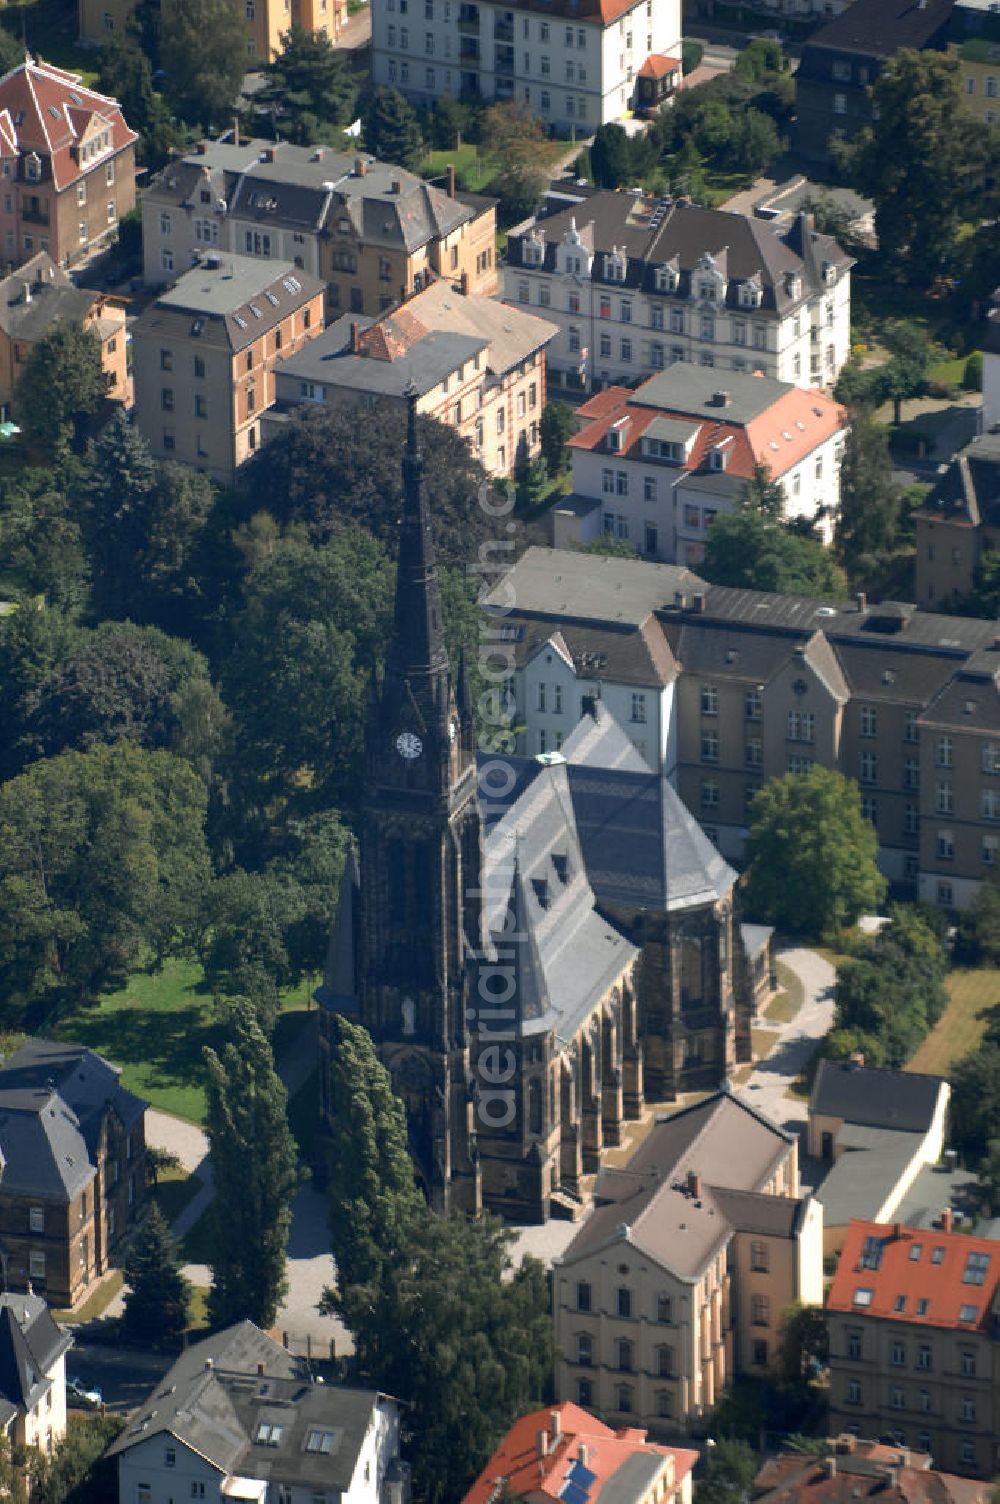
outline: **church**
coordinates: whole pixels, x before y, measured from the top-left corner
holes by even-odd
[[[647,1104],[719,1086],[751,1051],[752,992],[735,902],[736,877],[665,778],[652,772],[599,700],[585,701],[581,720],[560,751],[531,758],[477,754],[474,708],[464,665],[454,674],[448,660],[415,413],[411,401],[394,622],[384,675],[371,691],[366,728],[367,789],[358,844],[347,860],[323,983],[319,990],[324,1118],[335,1115],[328,1065],[338,1013],[366,1026],[406,1108],[415,1171],[433,1207],[476,1215],[485,1207],[512,1220],[537,1222],[580,1213],[605,1149],[620,1143],[623,1120],[640,1118]]]

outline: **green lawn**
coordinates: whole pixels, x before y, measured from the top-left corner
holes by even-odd
[[[84,1304],[73,1310],[53,1310],[51,1314],[56,1321],[62,1324],[71,1323],[83,1323],[94,1320],[103,1315],[104,1311],[121,1289],[124,1282],[122,1271],[117,1269],[111,1272],[96,1288]]]
[[[167,1223],[172,1225],[190,1202],[204,1186],[199,1176],[180,1169],[161,1172],[152,1196]]]
[[[482,151],[475,143],[465,143],[460,148],[430,152],[425,159],[421,170],[425,177],[446,177],[449,165],[455,165],[457,186],[468,192],[482,192],[499,172],[499,163],[490,151]],[[542,168],[549,168],[571,150],[572,143],[558,140],[540,142],[532,151]]]
[[[95,49],[77,47],[78,26],[76,6],[70,7],[55,0],[29,0],[25,3],[4,6],[3,23],[5,28],[20,38],[23,29],[28,49],[46,61],[80,74],[85,85],[94,86],[99,76],[94,66],[96,54]]]
[[[947,1075],[952,1065],[977,1047],[987,1027],[989,1010],[1000,1001],[1000,969],[984,967],[975,969],[960,968],[948,974],[946,985],[950,1000],[946,1011],[905,1067],[909,1071]]]
[[[798,1013],[804,1001],[804,989],[800,980],[789,968],[779,961],[776,968],[780,985],[783,990],[775,995],[764,1011],[764,1016],[769,1024],[783,1024],[791,1021]]]

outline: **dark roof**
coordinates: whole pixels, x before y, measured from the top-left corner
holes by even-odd
[[[974,527],[984,523],[995,526],[1000,525],[1000,433],[986,433],[976,437],[952,460],[945,473],[936,483],[915,515],[924,518],[962,524]]]
[[[568,620],[557,626],[550,622],[538,621],[512,613],[503,623],[509,640],[513,630],[516,635],[510,644],[517,666],[525,664],[550,645],[570,659],[577,674],[644,686],[659,687],[673,682],[677,675],[677,666],[658,621],[651,615],[641,624],[590,625]]]
[[[11,1295],[5,1292],[0,1297],[0,1398],[22,1412],[31,1409],[50,1387],[50,1370],[59,1357],[72,1345],[72,1337],[58,1327],[44,1302],[36,1295]]]
[[[840,51],[850,51],[874,58],[888,58],[902,48],[922,48],[932,44],[943,34],[951,18],[954,0],[856,0],[817,32],[804,44],[802,61],[807,67],[809,55],[814,49],[828,48]]]
[[[850,1062],[825,1060],[820,1063],[813,1085],[809,1107],[810,1114],[838,1118],[853,1124],[922,1133],[930,1128],[944,1082],[940,1077],[883,1068],[863,1067]]]
[[[385,1398],[381,1393],[312,1382],[305,1365],[247,1320],[187,1349],[158,1384],[151,1398],[133,1414],[129,1425],[108,1451],[116,1456],[154,1435],[165,1432],[198,1453],[223,1472],[342,1492],[348,1491],[374,1408]],[[333,1430],[334,1442],[330,1452],[306,1452],[305,1443],[312,1426]],[[255,1439],[262,1420],[282,1426],[278,1445],[258,1445]]]
[[[133,337],[198,338],[206,345],[239,352],[322,292],[325,284],[291,262],[259,259],[226,252],[211,252],[196,266],[185,272],[142,313],[133,326]]]

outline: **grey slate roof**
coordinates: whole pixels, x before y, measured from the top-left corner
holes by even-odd
[[[510,643],[517,666],[530,662],[550,645],[565,655],[579,676],[659,688],[674,681],[679,671],[659,622],[651,615],[636,629],[632,624],[594,627],[567,620],[557,629],[551,624],[513,613],[506,620],[506,626],[519,628],[522,634]]]
[[[75,286],[65,272],[55,264],[47,252],[40,252],[28,260],[0,282],[0,328],[11,337],[34,343],[58,321],[81,324],[97,300],[97,294]]]
[[[354,392],[364,392],[377,396],[400,398],[412,382],[420,396],[426,395],[464,364],[488,348],[487,339],[445,331],[431,331],[408,351],[388,360],[351,351],[351,325],[361,320],[344,316],[278,366],[278,380],[284,385],[289,381],[313,381]],[[374,320],[365,320],[368,328]]]
[[[672,603],[677,592],[708,590],[704,582],[686,567],[533,546],[528,548],[500,584],[485,594],[481,604],[506,613],[513,607],[518,615],[555,619],[567,617],[579,622],[628,622],[639,626],[651,612]]]
[[[879,1217],[889,1197],[911,1164],[918,1145],[919,1135],[902,1130],[845,1124],[836,1136],[836,1147],[842,1151],[814,1193],[823,1206],[825,1227],[843,1226],[853,1218],[875,1219]]]
[[[721,373],[714,369],[677,362],[641,383],[631,400],[635,404],[716,419],[721,422],[745,426],[795,388],[793,384],[762,376],[732,371]],[[688,434],[699,431],[681,421],[659,419],[644,432],[655,437],[676,438],[676,434],[660,433],[660,427],[667,424]],[[727,399],[724,405],[716,399],[723,390]]]
[[[940,1077],[883,1068],[863,1067],[844,1061],[820,1060],[810,1097],[809,1114],[839,1118],[848,1123],[923,1134],[930,1127],[941,1091],[946,1083]]]
[[[134,323],[134,337],[153,336],[199,337],[204,343],[240,351],[321,292],[326,284],[289,262],[241,256],[228,252],[212,252],[197,266],[184,273],[173,286],[162,292]]]
[[[375,1406],[382,1397],[379,1393],[312,1383],[300,1361],[247,1320],[187,1349],[158,1384],[151,1398],[132,1415],[129,1426],[111,1446],[107,1455],[116,1456],[157,1434],[170,1434],[223,1472],[343,1493],[348,1489]],[[304,1444],[312,1425],[334,1430],[335,1444],[329,1453],[307,1453]],[[278,1446],[257,1445],[255,1439],[260,1421],[277,1423],[283,1428]]]
[[[0,1421],[3,1402],[21,1412],[29,1411],[52,1385],[48,1373],[57,1359],[72,1346],[72,1336],[58,1327],[43,1300],[34,1295],[14,1295],[4,1292],[0,1297]]]
[[[978,436],[956,455],[944,474],[936,483],[915,515],[976,526],[982,523],[996,525],[1000,520],[1000,433],[987,432]]]
[[[928,45],[947,24],[952,12],[953,0],[857,0],[812,36],[803,46],[803,63],[811,63],[813,48],[821,51],[828,48],[839,52],[848,51],[875,58],[888,58],[901,48],[920,48]]]

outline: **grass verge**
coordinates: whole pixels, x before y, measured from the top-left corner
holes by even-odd
[[[203,1187],[203,1183],[199,1176],[180,1170],[161,1173],[152,1196],[167,1223],[171,1226]]]
[[[59,1324],[82,1323],[94,1320],[102,1316],[110,1303],[122,1288],[124,1280],[120,1268],[111,1272],[96,1288],[79,1308],[51,1311],[53,1317]]]
[[[925,1039],[906,1066],[907,1071],[946,1075],[957,1061],[977,1048],[987,1027],[989,1010],[1000,1001],[1000,969],[985,967],[975,969],[959,968],[951,972],[945,981],[950,1003],[933,1030]]]
[[[783,990],[775,995],[764,1011],[764,1016],[769,1023],[782,1024],[792,1021],[801,1009],[804,1001],[804,988],[798,976],[779,960],[776,967],[779,983]]]
[[[751,1030],[752,1050],[754,1062],[758,1062],[766,1058],[775,1045],[779,1037],[778,1032],[770,1029],[755,1028]]]

